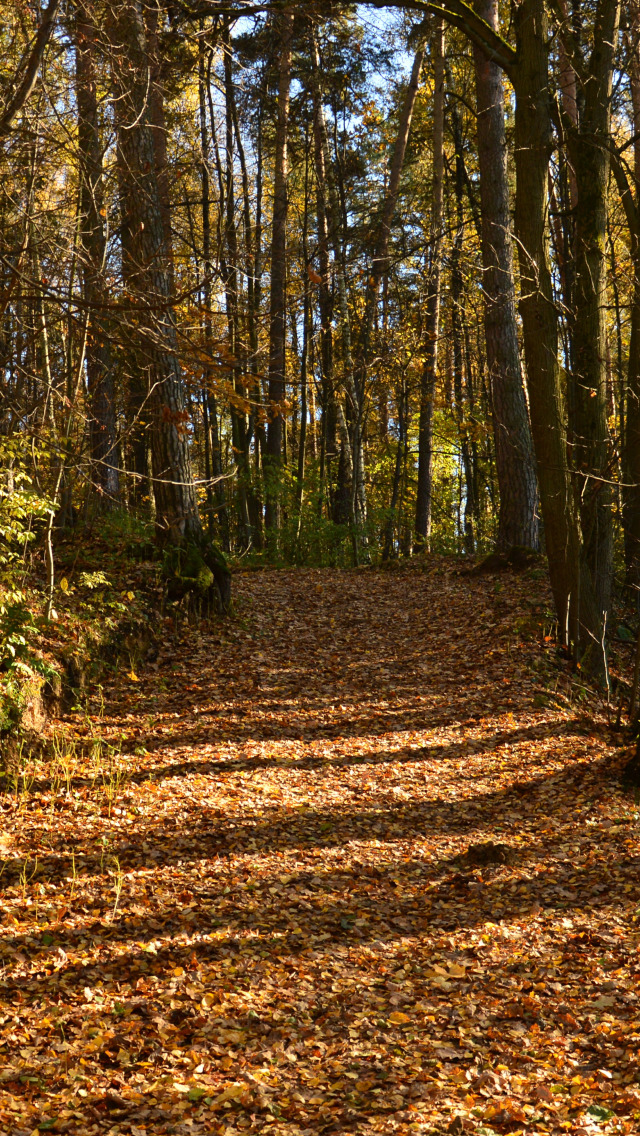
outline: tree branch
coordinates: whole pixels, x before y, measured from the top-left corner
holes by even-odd
[[[24,75],[8,105],[0,116],[0,137],[5,137],[11,132],[13,121],[31,94],[36,81],[38,70],[42,57],[52,33],[59,5],[59,0],[50,0],[48,5],[43,14],[43,18],[33,43],[25,57],[21,62],[16,74],[16,80],[24,69]]]

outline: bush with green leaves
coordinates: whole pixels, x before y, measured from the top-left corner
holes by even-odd
[[[1,438],[0,443],[0,583],[0,730],[11,729],[19,723],[22,712],[39,677],[51,675],[52,667],[41,658],[36,646],[38,627],[34,613],[29,607],[28,598],[20,584],[28,546],[36,537],[38,528],[52,509],[51,502],[34,487],[33,477],[26,470],[23,457],[24,440],[20,438]]]

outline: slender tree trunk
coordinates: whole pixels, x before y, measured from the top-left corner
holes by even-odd
[[[404,461],[406,460],[407,418],[408,402],[406,384],[406,380],[403,376],[402,384],[399,388],[397,398],[398,422],[398,435],[392,492],[388,519],[385,528],[385,534],[381,561],[386,562],[390,558],[393,546],[393,534],[398,521],[398,502],[400,494]]]
[[[106,289],[104,276],[106,253],[106,236],[104,219],[103,150],[98,114],[96,63],[96,30],[89,6],[79,6],[76,11],[76,93],[77,101],[80,195],[80,235],[82,250],[82,275],[84,299],[88,310],[86,365],[89,389],[91,454],[93,466],[93,482],[99,507],[108,509],[117,502],[119,492],[113,364],[110,338],[104,312]]]
[[[340,337],[342,381],[347,399],[347,414],[350,420],[351,432],[346,437],[342,430],[338,411],[338,429],[343,449],[349,437],[350,452],[342,454],[338,470],[352,470],[350,519],[356,561],[358,557],[356,529],[366,521],[366,493],[362,436],[362,408],[355,382],[349,302],[345,269],[342,236],[344,226],[339,189],[336,183],[334,164],[331,160],[320,83],[321,65],[317,43],[312,33],[311,42],[313,71],[312,76],[315,110],[314,127],[317,132],[317,143],[322,151],[327,200],[328,239],[332,250],[340,321]]]
[[[213,269],[211,243],[210,176],[209,170],[210,148],[205,91],[206,74],[204,47],[201,39],[200,43],[198,76],[201,155],[202,229],[204,278],[203,287],[203,313],[205,348],[208,356],[213,356],[213,328],[212,291]],[[203,412],[206,446],[209,456],[207,476],[214,480],[214,486],[207,485],[207,498],[209,513],[209,532],[214,533],[214,514],[221,536],[221,542],[226,551],[230,548],[229,524],[219,431],[217,402],[214,387],[214,373],[212,367],[204,367]]]
[[[161,73],[162,61],[159,33],[162,10],[157,0],[146,0],[142,9],[145,22],[149,68],[148,110],[150,126],[153,140],[155,169],[165,242],[163,257],[167,270],[173,278],[174,271],[169,166],[168,162],[167,139],[168,134],[165,111],[164,90]]]
[[[296,511],[297,515],[296,540],[299,540],[301,528],[307,439],[308,413],[308,378],[311,335],[311,304],[310,281],[308,271],[310,262],[308,244],[309,204],[309,124],[307,119],[305,123],[305,165],[302,233],[303,287],[303,337],[300,368],[300,434],[299,439],[296,496]]]
[[[475,505],[475,480],[467,421],[468,416],[464,398],[463,363],[463,312],[464,296],[461,260],[464,231],[463,198],[464,184],[462,154],[462,141],[459,117],[455,104],[451,111],[452,129],[455,153],[455,220],[451,218],[451,227],[455,230],[451,258],[451,320],[453,371],[454,412],[457,424],[460,447],[460,457],[464,482],[464,550],[467,555],[473,555],[475,548],[474,523]]]
[[[266,451],[266,525],[269,530],[277,530],[280,525],[280,483],[284,428],[283,407],[286,391],[285,361],[286,329],[286,235],[288,204],[287,188],[289,112],[291,77],[291,44],[294,18],[293,11],[285,11],[275,20],[280,46],[279,77],[275,147],[274,191],[271,251],[271,280],[269,322],[269,420]]]
[[[367,371],[371,349],[371,341],[381,280],[389,270],[389,246],[392,222],[397,203],[401,178],[415,104],[419,88],[420,76],[426,48],[422,44],[415,53],[409,81],[403,102],[389,170],[389,177],[380,212],[380,219],[375,241],[370,272],[367,277],[364,314],[357,345],[355,373],[355,380],[360,402],[364,399]]]
[[[233,298],[234,345],[233,354],[243,359],[242,374],[239,367],[235,370],[234,383],[239,402],[246,399],[247,391],[253,387],[254,402],[260,391],[260,378],[258,372],[259,334],[259,291],[254,266],[259,264],[253,246],[248,172],[236,106],[232,48],[227,28],[225,40],[226,177],[225,194],[227,217],[228,270],[231,289],[228,294]],[[251,474],[250,446],[253,436],[258,449],[258,426],[255,411],[249,410],[248,414],[236,409],[234,412],[240,447],[238,455],[243,496],[247,518],[247,544],[261,549],[263,541],[261,508]],[[247,284],[245,315],[241,311],[242,292],[239,282],[241,259],[237,229],[235,185],[235,154],[240,162],[242,191],[242,213],[244,229],[244,270],[242,274]]]
[[[333,299],[330,284],[330,250],[327,220],[327,199],[325,158],[322,137],[321,107],[319,88],[314,83],[313,128],[313,142],[315,173],[318,270],[308,267],[307,272],[312,273],[318,288],[318,303],[320,323],[320,351],[319,355],[322,399],[322,419],[320,477],[321,492],[320,505],[321,510],[326,477],[330,472],[331,463],[337,452],[336,432],[337,424],[337,414],[333,367]]]
[[[443,213],[444,136],[445,50],[444,23],[440,17],[435,17],[432,41],[432,57],[434,81],[433,118],[433,187],[427,299],[426,306],[424,354],[420,385],[416,519],[416,549],[430,550],[432,489],[433,415],[437,374],[439,326]]]
[[[480,180],[485,341],[491,394],[496,467],[500,496],[497,547],[504,551],[514,546],[538,548],[537,484],[532,441],[520,365],[516,319],[503,88],[501,69],[476,46],[474,50],[477,109],[477,139]],[[476,0],[476,10],[496,31],[498,25],[497,0]]]

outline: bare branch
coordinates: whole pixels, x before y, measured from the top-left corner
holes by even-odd
[[[16,79],[24,71],[22,79],[8,105],[0,116],[0,137],[5,137],[11,132],[13,121],[31,94],[36,81],[39,65],[53,30],[59,5],[59,0],[49,0],[49,4],[43,14],[43,18],[33,43],[18,69]]]

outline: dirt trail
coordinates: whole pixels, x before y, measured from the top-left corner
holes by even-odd
[[[236,577],[237,617],[206,631],[170,632],[157,663],[113,682],[103,715],[74,720],[76,744],[23,799],[5,804],[5,826],[15,838],[3,868],[4,937],[2,942],[0,1120],[11,1136],[43,1131],[181,1134],[255,1132],[278,1134],[427,1132],[637,1132],[640,1114],[638,1058],[638,809],[616,789],[609,766],[615,743],[590,718],[552,650],[539,645],[547,599],[537,575],[469,578],[436,561],[430,572],[262,572]]]

